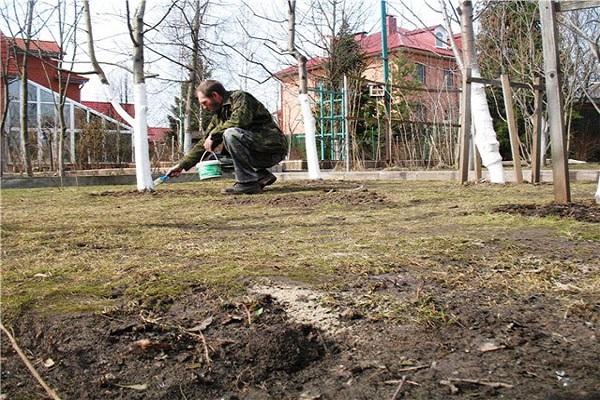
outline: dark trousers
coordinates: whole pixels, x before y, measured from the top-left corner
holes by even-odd
[[[234,174],[237,182],[242,183],[256,182],[260,176],[260,170],[272,167],[284,159],[284,155],[265,152],[258,152],[252,149],[257,147],[253,140],[253,136],[252,132],[238,128],[227,128],[223,135],[223,141],[225,149],[230,153],[234,166]]]

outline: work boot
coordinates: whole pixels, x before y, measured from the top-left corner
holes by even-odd
[[[265,169],[261,169],[257,171],[258,177],[259,175],[258,184],[263,188],[266,186],[272,185],[277,179],[277,177],[269,171]]]
[[[256,194],[262,192],[262,188],[258,182],[253,182],[241,183],[237,182],[231,187],[226,188],[221,191],[222,194],[232,195],[243,194]]]

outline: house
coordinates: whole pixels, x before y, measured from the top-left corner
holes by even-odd
[[[459,108],[459,72],[453,53],[449,45],[449,34],[440,24],[422,29],[410,30],[398,27],[395,16],[387,15],[387,41],[389,57],[391,84],[401,88],[393,92],[392,102],[398,101],[398,97],[409,100],[413,109],[407,120],[423,124],[450,124],[458,120]],[[298,87],[298,75],[296,66],[291,66],[274,74],[280,81],[280,106],[279,115],[281,128],[287,134],[300,136],[303,132],[302,115],[297,101]],[[355,35],[355,40],[359,43],[363,53],[366,65],[363,77],[369,85],[373,96],[383,95],[383,65],[381,57],[382,43],[381,31],[373,34],[359,33]],[[405,62],[414,64],[417,78],[420,82],[418,90],[402,90],[404,82],[393,82],[394,61],[401,57]],[[308,84],[309,88],[316,88],[323,79],[325,72],[324,66],[327,59],[323,57],[316,57],[307,61]],[[312,92],[314,103],[318,102],[317,96]],[[459,49],[461,38],[455,36]],[[398,90],[403,93],[398,96]]]
[[[31,40],[27,57],[28,128],[31,145],[35,150],[31,155],[35,169],[42,170],[52,166],[56,160],[59,124],[55,107],[61,82],[66,85],[64,113],[67,130],[64,148],[64,161],[76,168],[98,167],[132,162],[132,128],[117,113],[109,102],[86,101],[81,99],[81,90],[89,78],[76,74],[59,71],[59,61],[64,57],[57,43],[51,41]],[[21,80],[19,71],[26,48],[23,39],[7,37],[0,31],[0,58],[2,69],[0,73],[0,108],[5,119],[2,148],[3,164],[16,169],[21,166],[20,103]],[[134,104],[122,104],[123,108],[133,117]]]

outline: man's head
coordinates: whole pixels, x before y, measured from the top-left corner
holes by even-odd
[[[227,92],[221,83],[215,80],[205,80],[200,83],[196,89],[196,94],[198,98],[200,104],[203,108],[212,112],[216,112],[221,106],[224,100],[224,98]]]

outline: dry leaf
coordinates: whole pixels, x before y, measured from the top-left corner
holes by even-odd
[[[493,342],[486,342],[479,346],[479,351],[483,352],[487,352],[503,349],[506,347],[503,345],[498,345]]]
[[[147,389],[149,385],[145,384],[141,384],[125,385],[116,384],[116,386],[123,388],[134,389],[132,390],[142,391]]]
[[[55,364],[55,363],[50,357],[43,362],[44,367],[49,368],[53,367]]]
[[[148,339],[142,339],[135,342],[134,341],[134,345],[145,351],[151,348],[153,345],[152,341],[151,341]]]
[[[207,318],[199,324],[189,329],[188,330],[188,331],[193,332],[199,332],[203,331],[211,325],[213,321],[213,317],[212,316]]]

